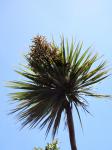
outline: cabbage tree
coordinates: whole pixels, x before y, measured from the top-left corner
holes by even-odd
[[[106,68],[106,62],[102,60],[101,62],[97,53],[93,53],[90,48],[83,51],[83,44],[79,42],[79,43],[75,44],[73,40],[70,44],[69,42],[64,40],[64,38],[61,39],[61,43],[58,47],[54,42],[48,43],[45,37],[41,36],[38,36],[33,39],[33,42],[28,53],[25,57],[27,61],[27,64],[24,69],[15,71],[26,79],[25,80],[17,81],[11,81],[9,85],[10,87],[16,89],[20,90],[11,94],[12,99],[17,102],[17,107],[11,111],[18,114],[18,118],[22,123],[22,127],[28,125],[32,128],[39,125],[40,129],[47,127],[46,134],[47,136],[51,128],[52,130],[52,137],[54,138],[57,131],[59,127],[62,115],[62,112],[65,116],[66,120],[65,122],[68,128],[70,142],[71,146],[71,150],[77,150],[75,135],[74,123],[73,118],[73,108],[75,108],[79,118],[81,124],[82,126],[79,108],[80,107],[85,111],[89,113],[87,109],[88,103],[86,97],[105,98],[110,96],[97,93],[93,91],[93,86],[108,77],[108,71]]]

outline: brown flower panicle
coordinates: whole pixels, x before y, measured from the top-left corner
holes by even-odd
[[[33,40],[32,42],[34,43],[32,45],[30,51],[27,56],[28,62],[29,60],[29,65],[34,69],[36,69],[36,67],[39,63],[40,64],[45,66],[47,64],[46,61],[50,63],[59,61],[60,59],[60,55],[58,47],[57,47],[52,43],[48,43],[45,37],[46,36],[36,36]]]

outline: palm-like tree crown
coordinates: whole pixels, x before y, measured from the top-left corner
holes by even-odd
[[[65,44],[63,37],[61,41],[60,47],[56,46],[55,42],[49,43],[46,41],[45,37],[41,36],[36,36],[33,41],[30,52],[26,56],[28,62],[27,69],[20,71],[15,71],[29,80],[25,81],[12,81],[9,86],[17,89],[21,89],[21,91],[17,92],[11,94],[13,100],[18,102],[18,107],[12,111],[14,112],[18,112],[19,118],[22,122],[22,126],[28,125],[29,123],[30,127],[34,127],[40,124],[40,129],[47,125],[47,130],[47,135],[51,127],[53,127],[53,137],[54,137],[60,123],[62,112],[66,112],[69,105],[72,110],[73,105],[75,107],[79,117],[80,121],[81,121],[79,112],[78,107],[80,106],[86,111],[87,102],[83,96],[91,96],[100,98],[109,96],[93,93],[91,89],[92,85],[97,83],[104,79],[108,76],[107,71],[105,68],[107,62],[103,61],[99,64],[94,66],[94,64],[98,59],[98,54],[93,54],[89,48],[83,53],[81,52],[83,44],[79,42],[76,46],[72,40],[70,48],[67,40]]]

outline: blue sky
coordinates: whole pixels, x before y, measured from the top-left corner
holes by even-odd
[[[9,110],[13,107],[7,94],[13,91],[4,87],[5,82],[10,80],[21,79],[13,70],[18,67],[20,63],[24,62],[23,54],[28,51],[31,40],[35,35],[40,34],[47,36],[49,41],[53,35],[58,44],[60,39],[60,34],[62,34],[70,39],[73,35],[73,37],[84,42],[84,46],[87,47],[93,44],[93,50],[98,51],[102,55],[104,55],[104,58],[108,60],[109,68],[112,64],[112,24],[112,0],[96,0],[92,1],[88,0],[45,0],[7,0],[0,0],[0,48],[1,54],[0,65],[1,71],[0,78],[1,76],[0,89],[0,145],[0,150],[32,150],[34,146],[44,147],[46,143],[51,141],[51,137],[49,135],[46,141],[44,139],[44,135],[45,131],[41,131],[37,128],[30,130],[26,128],[19,132],[19,129],[22,123],[17,123],[15,116],[8,116]],[[83,134],[77,117],[74,111],[74,121],[75,125],[78,150],[96,150],[100,149],[105,150],[112,150],[112,102],[108,100],[98,100],[87,98],[90,104],[89,109],[93,116],[86,115],[81,112],[84,130]],[[60,150],[70,150],[68,134],[67,130],[63,130],[63,123],[62,123],[59,130],[59,134],[56,136],[59,140]],[[106,93],[111,94],[112,88],[111,81],[112,83],[111,77],[110,77],[101,84],[102,85],[97,87],[97,90]]]

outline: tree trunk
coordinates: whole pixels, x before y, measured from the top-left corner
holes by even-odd
[[[72,113],[71,108],[69,103],[66,108],[67,118],[67,122],[69,133],[70,142],[71,146],[71,150],[77,150],[76,141],[75,137],[75,133],[74,126]]]

